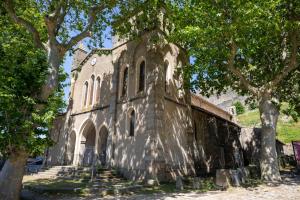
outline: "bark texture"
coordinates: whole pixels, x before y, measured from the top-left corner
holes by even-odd
[[[262,178],[264,181],[273,182],[280,181],[281,179],[277,157],[276,146],[276,129],[279,112],[278,108],[273,103],[270,98],[263,98],[260,103],[259,108],[260,112],[260,116],[262,124],[261,147],[260,167],[261,169]]]
[[[51,45],[48,49],[47,47],[48,59],[49,67],[48,71],[48,75],[44,84],[42,88],[42,90],[40,94],[40,99],[46,101],[51,94],[53,94],[54,90],[57,88],[58,84],[59,67],[62,61],[63,55],[59,49],[54,45]]]
[[[0,199],[3,200],[17,200],[19,199],[22,187],[22,181],[25,169],[26,162],[29,155],[25,152],[18,151],[16,152],[15,152],[10,155],[8,160],[6,161],[0,174]]]

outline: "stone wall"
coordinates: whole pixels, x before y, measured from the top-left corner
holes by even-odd
[[[210,174],[214,174],[217,169],[226,169],[239,167],[243,163],[242,156],[242,152],[241,145],[239,141],[239,134],[240,130],[238,126],[230,122],[205,112],[202,110],[196,108],[198,107],[193,107],[194,135],[196,143],[196,147],[194,153],[196,171],[198,175]]]

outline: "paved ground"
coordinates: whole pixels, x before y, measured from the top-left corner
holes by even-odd
[[[163,200],[220,200],[300,200],[300,176],[294,177],[296,178],[285,177],[282,184],[272,186],[264,185],[252,188],[231,188],[226,191],[220,191],[201,193],[192,192],[188,193],[163,194],[145,195],[136,195],[136,196],[116,198],[117,197],[107,198],[108,199],[117,199],[136,200],[141,199],[150,200],[154,199]]]
[[[57,196],[52,198],[47,198],[43,197],[41,198],[46,199],[53,200],[51,199],[72,200],[96,200],[100,199],[111,200],[141,200],[139,199],[151,200],[155,199],[160,200],[206,200],[300,200],[300,176],[293,178],[289,177],[285,177],[283,183],[276,185],[270,186],[266,185],[262,185],[257,187],[247,188],[231,188],[226,191],[218,191],[202,193],[191,192],[187,193],[179,193],[157,194],[135,194],[130,196],[112,197],[101,198],[95,197],[86,197],[82,198],[76,197],[67,197],[69,196],[61,197]]]

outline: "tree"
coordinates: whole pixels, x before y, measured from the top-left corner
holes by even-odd
[[[21,187],[25,164],[29,155],[41,154],[47,145],[53,144],[49,136],[49,130],[52,121],[58,112],[64,108],[63,93],[63,85],[59,83],[59,86],[52,95],[48,98],[43,107],[37,107],[39,100],[38,95],[46,78],[48,69],[47,56],[43,51],[35,49],[31,39],[28,34],[23,32],[20,28],[10,25],[7,19],[1,15],[0,20],[0,29],[2,30],[0,34],[0,83],[0,154],[8,158],[2,170],[10,173],[0,173],[0,195],[1,199],[18,199]],[[59,82],[64,81],[66,75],[61,71],[59,74]],[[4,189],[11,188],[8,193]]]
[[[43,52],[46,56],[48,65],[45,77],[45,80],[41,86],[40,92],[34,93],[37,100],[34,105],[35,109],[44,108],[49,99],[57,89],[59,84],[59,68],[66,53],[70,50],[80,41],[88,37],[93,37],[89,44],[94,45],[101,46],[103,33],[110,19],[110,14],[117,1],[113,0],[94,1],[94,0],[81,1],[73,0],[54,0],[50,1],[38,0],[4,0],[1,4],[5,9],[6,12],[1,14],[9,17],[11,21],[16,24],[19,29],[24,28],[20,31],[25,31],[31,35],[35,48]],[[7,167],[4,167],[0,174],[0,177],[11,177],[11,183],[7,185],[4,179],[0,178],[0,194],[7,195],[5,199],[17,199],[20,191],[20,187],[22,180],[23,173],[21,173],[24,167],[26,159],[30,152],[26,145],[15,143],[16,149],[12,151],[8,149],[9,152],[8,161],[18,160],[22,161],[15,168],[19,173],[11,170]],[[23,134],[23,141],[27,141],[29,133]],[[30,66],[35,69],[36,65]],[[1,28],[3,31],[5,28]]]
[[[300,34],[300,3],[295,1],[282,0],[250,1],[246,2],[229,0],[227,1],[177,1],[178,4],[173,6],[173,12],[177,14],[172,19],[175,28],[170,36],[170,40],[178,43],[186,48],[195,61],[191,66],[187,66],[186,71],[189,75],[196,74],[197,78],[192,81],[191,85],[205,95],[209,95],[213,93],[220,93],[230,87],[241,95],[247,95],[258,102],[262,127],[262,141],[260,163],[262,178],[267,181],[276,181],[281,180],[278,167],[275,143],[277,121],[281,103],[286,101],[299,108],[299,56]]]
[[[267,181],[276,181],[281,180],[278,167],[275,143],[277,121],[281,102],[289,102],[293,111],[300,111],[299,82],[300,78],[299,71],[300,15],[300,2],[291,0],[242,1],[230,0],[223,1],[219,0],[209,1],[179,0],[150,0],[146,1],[136,0],[134,8],[148,8],[140,14],[143,20],[137,23],[136,29],[143,31],[157,21],[153,20],[153,15],[157,14],[159,10],[163,10],[164,20],[160,25],[164,25],[167,40],[186,50],[193,62],[183,69],[185,79],[192,90],[197,90],[204,95],[219,94],[230,88],[239,94],[249,96],[252,101],[258,103],[262,128],[262,145],[260,163],[262,178]],[[121,34],[127,33],[128,37],[135,37],[138,32],[134,29],[128,27],[128,25],[118,23],[117,29]],[[129,10],[125,4],[120,12]]]

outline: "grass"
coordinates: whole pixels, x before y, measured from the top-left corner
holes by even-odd
[[[53,179],[38,179],[40,180],[29,181],[24,183],[24,186],[34,191],[39,191],[37,192],[41,191],[36,189],[38,188],[42,188],[42,192],[45,189],[44,193],[58,194],[63,193],[72,194],[80,194],[85,195],[85,190],[89,189],[90,184],[88,181],[76,180]]]
[[[185,180],[183,186],[184,184],[184,189],[179,191],[176,188],[176,183],[174,182],[159,183],[161,184],[159,185],[144,187],[139,191],[136,193],[142,194],[146,194],[165,193],[173,193],[178,192],[185,193],[193,191],[202,193],[205,192],[210,191],[214,191],[219,189],[214,183],[213,178],[204,178],[200,181],[201,183],[201,189],[196,190],[192,188],[192,180]]]
[[[300,119],[298,122],[294,122],[292,119],[288,118],[288,120],[283,120],[282,115],[280,115],[279,118],[277,126],[277,138],[281,141],[285,143],[289,143],[292,141],[296,140],[300,140]],[[259,112],[256,108],[255,110],[249,111],[243,114],[237,116],[239,123],[243,126],[252,127],[250,126],[260,127],[261,125],[259,116]]]

